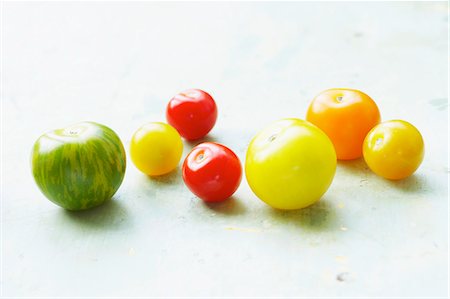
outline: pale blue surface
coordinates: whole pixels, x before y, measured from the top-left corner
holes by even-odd
[[[4,296],[208,296],[443,296],[447,295],[448,265],[448,192],[447,7],[445,3],[186,3],[7,3],[3,3],[2,193],[2,287]],[[303,211],[286,213],[273,210],[259,201],[252,193],[244,180],[233,200],[214,207],[205,205],[192,195],[182,183],[179,170],[162,178],[151,180],[141,174],[129,162],[124,183],[112,202],[95,210],[77,214],[65,212],[45,199],[33,182],[29,167],[29,153],[35,139],[43,132],[83,120],[93,120],[108,125],[118,132],[127,148],[133,131],[147,121],[163,121],[166,102],[177,92],[190,87],[204,88],[214,96],[219,106],[219,121],[208,139],[229,145],[244,160],[246,147],[252,136],[266,124],[283,117],[304,117],[308,103],[318,92],[331,87],[350,87],[363,90],[377,101],[384,120],[402,118],[416,125],[422,132],[426,143],[426,155],[423,165],[413,177],[400,182],[385,181],[372,174],[361,160],[339,164],[334,182],[320,203]],[[193,145],[185,143],[185,155]]]

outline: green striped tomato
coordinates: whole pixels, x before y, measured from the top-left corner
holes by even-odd
[[[31,160],[33,176],[42,193],[51,201],[67,210],[82,210],[91,208],[99,205],[110,199],[115,193],[121,184],[125,173],[126,165],[126,156],[122,142],[114,131],[103,125],[92,122],[82,122],[71,126],[49,132],[41,136],[34,144]]]

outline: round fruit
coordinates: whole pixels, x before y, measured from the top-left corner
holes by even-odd
[[[188,140],[194,140],[204,137],[214,126],[216,122],[218,113],[216,104],[213,98],[206,92],[198,89],[189,89],[178,94],[169,101],[166,111],[166,116],[167,122],[175,128],[180,134],[184,138]]]
[[[282,119],[265,128],[255,136],[249,145],[246,156],[245,169],[247,180],[254,193],[263,201],[274,208],[287,210],[304,208],[318,201],[327,190],[333,179],[336,168],[336,154],[332,143],[325,133],[309,122],[298,119]]]
[[[390,120],[382,123],[374,127],[368,134],[364,141],[363,152],[365,161],[371,170],[377,174],[385,178],[395,180],[406,178],[414,173],[420,165],[424,156],[424,142],[421,134],[416,127],[409,123],[401,120]]]
[[[349,160],[358,158],[362,156],[362,147],[364,139],[368,132],[376,125],[380,122],[380,114],[376,103],[367,95],[361,91],[350,89],[330,89],[321,93],[312,100],[307,112],[306,119],[317,126],[325,132],[334,144],[338,160]]]
[[[68,210],[84,210],[100,205],[112,197],[120,186],[123,179],[126,167],[126,157],[122,143],[114,131],[103,125],[92,122],[82,122],[71,126],[49,132],[43,135],[35,142],[32,152],[32,172],[37,185],[46,197],[56,204]]]
[[[183,164],[183,179],[185,183],[192,192],[200,198],[207,202],[213,202],[222,201],[230,197],[237,189],[241,181],[242,173],[242,169],[240,161],[234,152],[225,146],[220,144],[209,142],[198,144],[188,155]]]
[[[148,123],[139,128],[133,135],[130,146],[130,153],[132,161],[139,170],[147,175],[154,176],[162,175],[168,173],[177,167],[181,157],[183,149],[183,144],[180,136],[174,128],[164,123],[156,122]]]

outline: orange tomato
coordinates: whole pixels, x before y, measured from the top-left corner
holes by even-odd
[[[420,165],[424,156],[424,142],[421,133],[411,124],[405,121],[399,120],[392,120],[380,124],[374,127],[369,133],[365,139],[363,149],[364,158],[367,164],[372,171],[381,176],[388,179],[396,180],[405,178],[413,174]]]
[[[339,160],[349,160],[358,158],[362,156],[362,149],[364,138],[371,129],[380,122],[380,114],[376,103],[367,95],[359,90],[349,89],[329,89],[324,91],[314,98],[309,107],[307,112],[306,119],[320,128],[327,134],[333,143]]]

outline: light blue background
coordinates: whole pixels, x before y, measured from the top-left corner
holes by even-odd
[[[126,3],[122,2],[36,3],[4,2],[2,19],[2,139],[2,290],[4,296],[233,296],[443,296],[447,295],[448,265],[448,83],[447,3],[307,3]],[[181,180],[180,169],[166,176],[152,180],[140,173],[129,162],[125,180],[113,201],[100,208],[82,213],[68,213],[47,201],[34,184],[29,169],[29,154],[34,141],[45,131],[83,120],[93,120],[110,126],[120,135],[127,149],[133,131],[147,121],[164,121],[165,104],[177,92],[193,87],[205,89],[213,95],[219,105],[219,120],[207,139],[223,143],[234,149],[243,162],[248,141],[265,125],[284,117],[304,117],[309,101],[321,91],[333,87],[349,87],[363,90],[377,102],[384,120],[399,118],[409,121],[421,129],[426,143],[426,156],[422,166],[413,177],[397,183],[375,177],[361,160],[339,164],[334,182],[322,200],[310,208],[295,212],[278,212],[263,204],[251,192],[245,180],[232,200],[213,207],[205,205],[189,192]],[[193,145],[185,142],[184,157]]]

